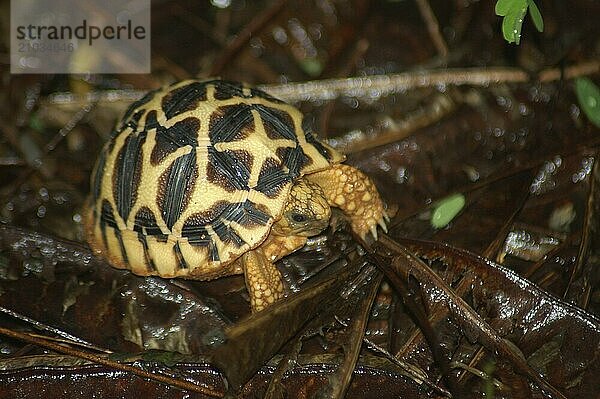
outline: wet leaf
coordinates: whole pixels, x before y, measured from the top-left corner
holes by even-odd
[[[443,330],[446,316],[462,326],[462,330],[471,341],[478,341],[492,353],[501,352],[520,373],[525,373],[548,389],[554,390],[557,396],[561,397],[556,388],[561,387],[563,376],[547,372],[550,365],[566,361],[573,383],[562,393],[568,397],[577,397],[593,388],[588,384],[593,384],[591,375],[597,372],[599,365],[595,354],[600,345],[600,320],[576,307],[553,296],[507,269],[490,261],[480,258],[469,253],[443,244],[402,239],[402,243],[406,244],[412,251],[433,265],[442,261],[448,281],[453,281],[458,295],[472,299],[472,309],[465,304],[459,304],[454,300],[449,301],[459,308],[446,308],[439,299],[440,289],[445,290],[448,295],[454,295],[454,291],[433,281],[431,272],[414,264],[408,266],[411,276],[417,280],[423,293],[430,293],[424,297],[430,308],[434,328]],[[577,345],[572,345],[573,341],[585,341],[588,348],[595,348],[587,356],[582,356]],[[520,352],[540,369],[535,372],[527,371],[528,366],[522,362]],[[394,243],[384,238],[382,243],[389,249],[401,251]],[[526,319],[530,321],[527,328],[519,329],[514,321]],[[484,312],[485,322],[473,313],[478,308]],[[389,262],[384,261],[379,264],[385,266],[386,274],[395,273],[387,266]],[[533,359],[545,350],[543,362]],[[558,345],[560,350],[548,351],[551,345]],[[538,372],[545,375],[546,383],[538,378]],[[466,281],[466,285],[459,284],[458,276]],[[472,292],[465,290],[465,286],[472,287]],[[479,308],[480,304],[485,304],[485,308]],[[401,278],[399,274],[392,279]],[[382,249],[375,249],[378,254]]]
[[[240,387],[287,342],[310,320],[326,310],[337,299],[342,286],[346,283],[351,274],[357,272],[349,268],[339,275],[328,279],[314,286],[275,304],[269,311],[259,312],[231,327],[226,333],[226,342],[215,350],[213,358],[215,362],[225,373],[230,384],[236,389]]]

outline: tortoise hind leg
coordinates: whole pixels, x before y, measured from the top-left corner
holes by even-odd
[[[269,261],[262,251],[258,250],[246,252],[242,257],[242,261],[247,289],[250,297],[251,307],[253,313],[260,311],[283,297],[283,283],[280,273],[273,263]]]

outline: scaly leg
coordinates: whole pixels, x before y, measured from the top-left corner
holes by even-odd
[[[299,249],[305,245],[307,241],[307,237],[290,235],[291,236],[280,236],[273,234],[271,234],[260,247],[268,261],[275,262]]]
[[[254,250],[246,253],[242,256],[242,263],[244,270],[246,285],[250,296],[251,308],[253,313],[260,311],[283,297],[283,283],[280,273],[273,263],[268,260],[261,250]]]
[[[349,219],[354,232],[364,239],[369,232],[377,239],[377,223],[381,226],[383,230],[387,232],[386,222],[389,218],[385,212],[383,203],[376,188],[368,176],[352,166],[341,164],[335,164],[331,168],[305,176],[310,180],[321,186],[330,205],[340,208]]]

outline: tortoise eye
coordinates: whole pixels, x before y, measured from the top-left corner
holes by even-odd
[[[298,223],[306,221],[306,217],[304,215],[297,213],[293,213],[291,217],[294,222],[298,222]]]

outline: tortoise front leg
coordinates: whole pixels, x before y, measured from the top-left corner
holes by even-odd
[[[284,236],[279,236],[275,234],[271,234],[260,247],[260,248],[268,260],[272,262],[275,262],[303,247],[307,241],[307,237],[294,235]]]
[[[264,253],[260,250],[253,250],[244,254],[241,259],[244,271],[246,285],[249,293],[252,312],[254,313],[260,311],[282,298],[284,292],[282,278],[279,271],[272,262],[268,260]]]
[[[383,203],[376,188],[368,176],[352,166],[341,164],[334,164],[331,168],[305,176],[321,186],[330,205],[340,208],[349,219],[354,232],[364,239],[369,232],[377,239],[377,223],[381,226],[383,230],[387,232],[386,222],[389,218],[385,212]]]

